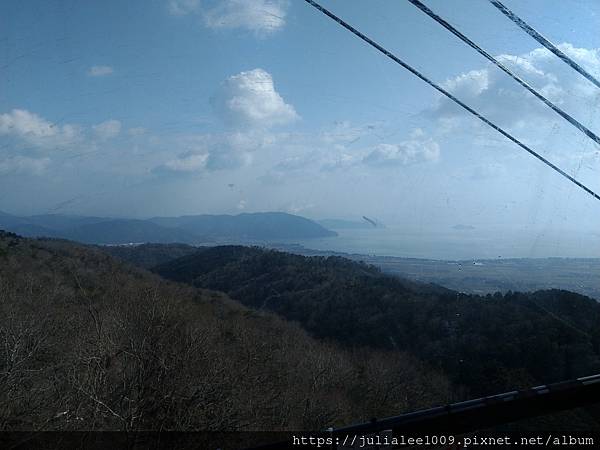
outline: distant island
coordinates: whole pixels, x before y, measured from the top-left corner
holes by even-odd
[[[275,239],[300,239],[330,237],[338,234],[309,219],[295,215],[280,212],[246,213],[235,215],[195,215],[175,217],[155,217],[148,219],[131,219],[52,214],[38,215],[22,217],[0,212],[0,228],[27,237],[46,237],[66,239],[91,244],[115,245],[137,243],[182,243],[195,245],[207,243],[269,241]]]

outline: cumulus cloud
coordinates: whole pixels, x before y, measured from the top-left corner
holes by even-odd
[[[219,0],[211,7],[207,8],[204,12],[204,21],[208,27],[218,29],[226,29],[239,28],[248,30],[260,35],[265,35],[270,34],[282,28],[285,24],[285,19],[288,2],[287,0]]]
[[[104,65],[96,65],[89,68],[88,72],[87,72],[89,76],[96,77],[100,77],[109,75],[113,73],[114,71],[112,67]]]
[[[250,132],[246,133],[240,132],[235,132],[231,133],[225,133],[221,135],[212,137],[211,141],[209,157],[207,161],[207,168],[210,170],[233,169],[249,165],[252,161],[254,152],[268,145],[272,142],[270,135],[257,132]]]
[[[600,75],[600,49],[592,49],[578,48],[569,43],[563,43],[558,46],[562,51],[586,68],[590,72],[598,76]],[[544,53],[543,57],[548,58],[554,57],[548,51],[544,52],[540,49],[536,51]]]
[[[430,138],[426,138],[422,130],[418,129],[411,134],[411,139],[402,142],[397,144],[388,144],[384,143],[376,145],[363,159],[363,163],[376,167],[387,167],[404,166],[412,164],[427,162],[435,162],[439,160],[440,154],[440,148],[437,142]]]
[[[508,76],[489,63],[485,68],[469,71],[446,81],[444,87],[472,107],[505,127],[521,126],[534,120],[547,122],[556,117],[552,111]],[[520,55],[501,54],[496,58],[558,106],[569,111],[582,111],[582,100],[587,100],[593,103],[600,98],[600,93],[594,90],[592,85],[565,65],[545,48],[538,48]],[[565,42],[558,47],[592,73],[600,76],[600,49],[591,49],[577,48]],[[440,120],[449,129],[458,124],[457,119],[467,117],[463,111],[447,98],[442,98],[436,107],[430,112],[433,117]]]
[[[272,145],[276,142],[273,135],[259,130],[246,130],[242,131],[234,131],[211,135],[198,136],[190,141],[191,147],[196,149],[200,148],[209,154],[205,167],[209,170],[233,169],[249,165],[252,161],[254,153]]]
[[[121,122],[114,119],[110,119],[99,124],[92,126],[92,128],[97,137],[104,140],[116,137],[120,133],[121,127]]]
[[[257,69],[239,73],[228,78],[223,82],[215,95],[210,100],[216,112],[229,128],[219,133],[208,133],[175,137],[162,144],[177,150],[179,156],[174,159],[170,158],[156,166],[155,171],[167,173],[204,170],[211,171],[239,168],[250,164],[253,160],[256,152],[273,146],[276,142],[281,141],[281,135],[271,131],[272,127],[289,123],[299,118],[292,105],[287,104],[276,90],[271,75],[262,69]]]
[[[52,147],[70,144],[79,139],[79,130],[78,126],[67,124],[62,126],[49,122],[38,115],[29,111],[20,109],[13,109],[11,112],[0,114],[0,135],[15,137],[35,146],[42,147]]]
[[[50,158],[32,158],[24,156],[13,156],[0,161],[0,174],[21,174],[42,175],[50,163]]]
[[[0,133],[5,135],[10,134],[14,134],[22,136],[29,136],[37,138],[47,137],[56,135],[58,130],[49,122],[35,114],[25,110],[14,109],[9,113],[0,114]]]
[[[206,27],[214,29],[242,29],[250,31],[259,36],[268,36],[284,27],[286,15],[290,0],[203,0],[169,0],[167,4],[169,13],[176,16],[193,15],[200,15]]]
[[[299,118],[293,106],[285,102],[275,88],[272,76],[262,69],[258,68],[253,70],[239,73],[230,77],[223,82],[218,92],[211,100],[216,112],[231,126],[239,128],[253,127],[266,129],[278,125],[288,124]]]
[[[270,145],[277,150],[281,158],[257,179],[264,184],[279,185],[295,180],[319,177],[324,178],[331,176],[333,172],[340,172],[349,171],[360,167],[365,156],[373,149],[371,143],[376,139],[380,139],[376,132],[384,129],[384,124],[356,124],[346,121],[337,121],[316,133],[287,133],[271,134],[274,138]]]

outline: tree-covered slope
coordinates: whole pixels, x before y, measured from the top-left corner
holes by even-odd
[[[175,284],[115,260],[101,250],[57,240],[30,240],[0,231],[0,423],[1,430],[255,430],[317,429],[332,424],[341,425],[447,402],[450,390],[447,378],[405,353],[350,351],[311,339],[303,330],[269,314],[253,312],[221,293]]]
[[[298,322],[314,336],[334,341],[347,346],[367,346],[380,349],[396,349],[410,352],[423,360],[442,369],[457,383],[468,386],[472,395],[492,394],[517,387],[562,380],[597,372],[600,368],[600,306],[592,299],[565,291],[554,290],[531,293],[512,293],[483,296],[467,295],[429,285],[408,282],[382,273],[378,269],[338,257],[307,257],[256,248],[227,246],[206,249],[156,267],[154,271],[164,277],[196,286],[223,291],[246,305],[256,309],[273,311],[290,320]]]
[[[184,256],[192,254],[199,250],[197,247],[185,244],[170,244],[148,243],[149,244],[131,245],[101,246],[102,250],[118,259],[129,263],[137,267],[148,269]]]

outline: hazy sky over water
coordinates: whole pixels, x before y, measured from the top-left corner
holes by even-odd
[[[443,228],[459,223],[485,227],[491,224],[539,230],[592,231],[600,222],[600,204],[493,131],[484,126],[300,0],[204,0],[104,1],[47,0],[0,3],[0,210],[22,214],[52,212],[125,216],[144,216],[279,210],[316,218],[373,216],[387,223]],[[406,1],[323,0],[323,4],[378,41],[597,191],[600,187],[600,148]],[[600,90],[551,55],[484,0],[430,1],[426,3],[589,128],[600,134]],[[506,4],[596,76],[600,76],[600,6],[597,1],[506,0]]]

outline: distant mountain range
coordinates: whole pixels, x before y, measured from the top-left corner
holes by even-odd
[[[62,238],[90,244],[167,243],[177,243],[198,244],[203,243],[269,241],[283,239],[303,239],[335,236],[336,233],[311,220],[298,216],[280,212],[248,213],[236,215],[203,215],[172,217],[156,217],[144,220],[134,219],[121,219],[55,214],[51,214],[22,217],[0,212],[0,228],[27,237],[43,237]]]

